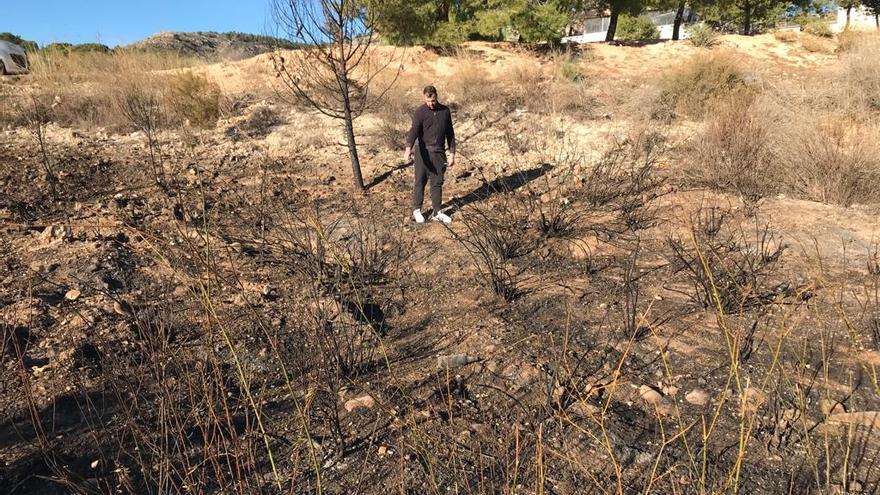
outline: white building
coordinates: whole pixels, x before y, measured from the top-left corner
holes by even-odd
[[[582,43],[586,43],[601,42],[605,41],[606,36],[610,22],[610,17],[597,17],[588,19],[584,23],[584,30],[582,34],[563,38],[561,42]],[[657,27],[660,35],[658,39],[665,40],[671,39],[674,27],[675,11],[667,11],[665,12],[648,12],[643,14],[651,19]],[[682,23],[680,34],[680,38],[684,39],[688,37],[686,26]],[[688,19],[691,15],[689,10],[685,8],[684,19]]]
[[[873,29],[877,29],[875,17],[871,14],[867,8],[863,6],[851,9],[850,14],[850,29],[862,30]],[[846,9],[839,7],[837,14],[837,19],[835,23],[831,25],[831,29],[836,32],[842,32],[846,27]]]

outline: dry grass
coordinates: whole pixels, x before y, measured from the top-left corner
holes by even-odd
[[[849,40],[846,50],[842,57],[844,64],[845,72],[844,79],[849,82],[848,91],[861,102],[864,109],[870,112],[880,111],[880,60],[877,56],[880,51],[880,35],[863,35]]]
[[[455,103],[471,112],[476,112],[490,104],[499,100],[503,95],[498,81],[491,77],[489,73],[478,60],[474,59],[473,56],[460,54],[457,58],[455,72],[447,83],[447,92]]]
[[[826,37],[822,37],[808,33],[801,33],[800,40],[801,46],[806,50],[813,53],[825,53],[829,54],[834,53],[836,46],[832,40]]]
[[[706,54],[702,53],[695,56],[677,68],[663,75],[659,83],[661,90],[655,112],[659,114],[680,113],[695,118],[701,118],[710,113],[716,104],[736,94],[747,94],[755,91],[751,82],[752,76],[748,75],[741,61],[732,54],[724,52]]]
[[[714,189],[736,193],[748,204],[753,204],[775,191],[777,184],[775,169],[777,144],[771,131],[773,125],[751,97],[741,97],[729,100],[719,107],[707,124],[704,134],[699,137],[686,168],[686,176],[696,183]]]
[[[165,98],[167,107],[184,122],[195,127],[204,128],[214,127],[220,115],[221,99],[222,95],[219,87],[216,83],[212,82],[205,76],[196,75],[191,72],[185,71],[174,75],[167,81],[168,87]]]
[[[32,79],[39,92],[55,102],[52,109],[52,120],[64,126],[87,128],[101,127],[117,130],[129,129],[129,122],[118,111],[109,95],[115,95],[122,87],[147,86],[161,94],[163,105],[180,122],[190,120],[200,126],[207,125],[219,115],[219,88],[178,69],[200,65],[204,61],[167,52],[149,52],[130,50],[121,50],[108,53],[89,52],[85,53],[50,51],[36,53],[32,58]]]
[[[792,43],[796,42],[799,38],[799,33],[795,31],[787,30],[778,30],[772,32],[774,38],[782,42],[788,43]]]
[[[875,144],[880,137],[878,131],[857,126],[847,120],[829,116],[823,121],[792,124],[788,132],[787,145],[780,157],[783,166],[785,187],[794,194],[805,199],[848,206],[857,203],[880,203],[880,192],[876,186],[880,180],[880,155]]]

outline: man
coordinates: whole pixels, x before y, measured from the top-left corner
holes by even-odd
[[[438,102],[436,87],[429,85],[423,89],[425,103],[416,110],[412,118],[412,126],[406,137],[406,147],[404,153],[404,162],[408,161],[413,153],[414,141],[419,140],[414,160],[415,176],[413,195],[413,218],[416,223],[424,223],[425,219],[421,211],[426,183],[430,183],[430,193],[432,205],[432,220],[448,224],[453,220],[440,210],[442,203],[442,188],[447,167],[454,165],[456,145],[450,109]],[[447,143],[449,152],[448,160],[445,152]]]

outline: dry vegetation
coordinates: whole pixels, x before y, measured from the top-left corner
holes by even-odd
[[[4,80],[0,167],[0,487],[9,494],[114,493],[402,493],[561,494],[880,493],[880,405],[880,223],[880,66],[875,35],[820,40],[835,49],[814,53],[803,35],[761,36],[797,61],[736,48],[744,39],[726,36],[698,48],[687,43],[532,53],[477,42],[451,55],[413,48],[398,83],[375,110],[357,121],[368,194],[351,195],[341,136],[322,116],[274,97],[268,57],[209,67],[196,60],[144,53],[48,55],[35,61],[34,75]],[[430,81],[455,111],[460,160],[447,174],[446,208],[456,220],[451,226],[407,224],[411,170],[398,160],[409,113]]]

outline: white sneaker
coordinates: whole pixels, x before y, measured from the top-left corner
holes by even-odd
[[[442,212],[437,212],[436,214],[432,215],[431,219],[434,221],[438,221],[441,222],[445,224],[450,224],[452,221],[451,217]]]
[[[415,223],[421,224],[425,222],[425,219],[423,215],[419,209],[417,209],[413,211],[412,216]]]

